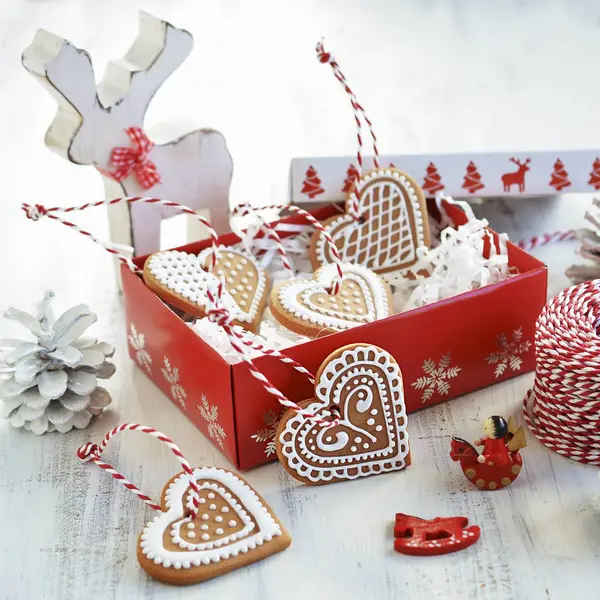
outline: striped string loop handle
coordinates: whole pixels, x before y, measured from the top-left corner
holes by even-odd
[[[117,471],[109,464],[101,460],[102,454],[111,438],[124,431],[138,431],[149,435],[164,443],[174,454],[185,472],[189,477],[190,485],[192,492],[191,496],[193,507],[190,511],[191,520],[197,518],[199,503],[199,489],[192,468],[178,447],[169,437],[153,428],[137,424],[125,423],[110,430],[104,437],[99,445],[89,442],[80,447],[77,451],[78,458],[83,462],[93,462],[108,473],[141,500],[156,511],[162,512],[162,507]]]
[[[221,326],[229,338],[232,347],[246,364],[252,376],[259,381],[266,391],[277,399],[282,406],[293,410],[307,419],[312,420],[324,427],[338,426],[340,422],[339,413],[332,413],[332,417],[323,417],[306,410],[296,403],[290,400],[268,380],[266,376],[255,366],[252,360],[247,354],[244,347],[250,345],[244,338],[239,329],[233,325],[233,320],[228,311],[221,306],[221,299],[224,289],[221,281],[215,290],[207,289],[207,296],[210,306],[206,316],[213,322]],[[309,371],[291,359],[276,351],[262,348],[265,354],[277,357],[287,364],[291,364],[298,370],[306,375],[314,385],[314,378]]]
[[[536,366],[534,386],[526,395],[523,405],[525,419],[530,429],[539,440],[550,449],[573,460],[600,466],[600,336],[597,331],[600,324],[600,280],[594,280],[565,290],[548,302],[537,320],[535,338]]]
[[[129,269],[138,274],[143,272],[131,261],[131,248],[119,244],[102,241],[83,229],[59,215],[74,212],[80,212],[89,208],[104,206],[111,206],[125,203],[130,204],[158,204],[162,206],[177,208],[180,212],[196,217],[208,230],[211,238],[212,256],[210,268],[214,269],[218,256],[218,236],[210,222],[195,211],[188,207],[175,202],[149,197],[123,197],[110,200],[100,201],[72,207],[46,207],[40,204],[31,204],[23,203],[21,207],[30,220],[37,221],[45,217],[55,220],[87,237],[104,248],[110,253],[115,255],[123,264],[127,265]]]
[[[294,205],[281,204],[277,204],[258,207],[254,207],[248,204],[239,204],[233,210],[232,215],[236,215],[241,216],[254,213],[265,210],[288,210],[294,213],[302,216],[311,224],[322,233],[328,245],[331,255],[336,266],[337,275],[333,282],[329,293],[336,296],[339,292],[343,275],[343,264],[337,247],[332,237],[325,227],[311,214],[307,211]]]
[[[260,222],[260,230],[262,230],[267,238],[272,239],[275,245],[275,251],[281,258],[282,266],[288,273],[289,277],[294,277],[294,271],[289,261],[287,252],[277,231],[274,225],[257,213],[257,211],[248,210],[247,212],[238,213],[234,210],[231,216],[244,216],[248,214],[255,214],[259,216]]]
[[[515,243],[518,247],[526,251],[530,251],[538,247],[545,246],[557,242],[568,241],[576,239],[576,230],[565,230],[563,231],[558,231],[548,232],[526,239],[521,240]]]
[[[355,193],[356,197],[352,204],[352,213],[356,220],[362,219],[359,213],[358,198],[359,191],[356,185],[362,174],[363,161],[362,152],[363,143],[362,138],[362,130],[361,115],[368,126],[372,140],[373,150],[374,155],[373,162],[375,168],[379,168],[379,153],[377,145],[377,139],[373,129],[372,123],[361,104],[358,101],[354,93],[349,86],[346,78],[340,68],[339,64],[331,54],[324,49],[323,41],[321,40],[316,45],[317,58],[320,62],[331,66],[333,74],[340,83],[348,96],[351,104],[357,129],[357,175],[354,181]]]

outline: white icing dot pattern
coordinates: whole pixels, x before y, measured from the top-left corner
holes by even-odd
[[[328,291],[337,275],[336,264],[330,264],[322,267],[315,272],[312,280],[293,280],[278,287],[277,297],[280,307],[276,307],[295,318],[311,324],[316,329],[325,327],[339,330],[343,330],[389,316],[388,287],[375,273],[359,265],[345,264],[342,267],[344,275],[341,281],[340,294],[333,296]],[[348,292],[351,284],[358,288],[356,302],[351,305],[349,299],[341,296],[341,292]]]
[[[277,536],[281,535],[281,529],[255,493],[246,483],[231,472],[213,467],[205,467],[194,471],[202,497],[204,490],[210,489],[208,497],[212,499],[218,496],[228,504],[225,508],[233,510],[239,518],[232,527],[236,527],[240,520],[243,524],[242,528],[226,534],[221,526],[214,529],[215,538],[210,533],[210,523],[203,523],[199,526],[202,531],[199,542],[193,541],[197,536],[184,512],[193,504],[187,475],[182,474],[173,480],[166,491],[165,500],[167,511],[162,513],[146,526],[140,537],[140,547],[143,554],[149,559],[165,568],[188,569],[194,566],[208,565],[248,552]],[[166,530],[179,550],[168,550],[163,544],[163,536]],[[202,513],[201,520],[208,514]],[[239,503],[232,494],[241,501]]]
[[[337,406],[340,413],[340,425],[329,430],[297,413],[287,419],[280,438],[280,458],[303,479],[316,483],[355,478],[400,469],[406,466],[406,457],[409,450],[406,414],[401,374],[398,366],[389,353],[374,346],[356,346],[345,351],[338,357],[323,365],[319,381],[315,385],[316,401],[305,408],[323,416],[329,414],[326,406]],[[314,450],[307,444],[307,439],[317,439],[318,448]],[[369,414],[376,418],[369,417],[366,424],[362,414]],[[372,408],[374,401],[379,408]],[[369,381],[376,387],[368,387]],[[373,426],[378,422],[386,424]],[[362,435],[354,435],[359,430]],[[332,443],[326,438],[334,438]]]

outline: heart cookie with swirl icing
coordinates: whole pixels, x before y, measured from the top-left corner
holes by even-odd
[[[315,272],[312,280],[301,280],[297,279],[283,282],[273,288],[270,299],[270,306],[273,316],[289,330],[314,338],[323,332],[341,331],[386,317],[391,313],[392,299],[390,286],[374,273],[361,265],[342,264],[343,276],[338,294],[330,294],[330,289],[337,274],[336,265],[330,264],[322,267]]]
[[[215,267],[210,271],[212,251],[209,247],[198,255],[177,251],[163,251],[150,255],[144,266],[144,281],[161,299],[175,307],[197,317],[205,316],[208,305],[206,292],[210,285],[214,291],[219,280],[223,281],[226,292],[222,298],[222,303],[234,317],[234,322],[251,331],[257,331],[268,298],[269,278],[263,267],[251,256],[236,249],[220,247]]]
[[[373,475],[402,469],[410,464],[409,443],[402,377],[399,366],[390,354],[377,346],[365,344],[355,344],[338,349],[323,362],[315,379],[315,398],[300,404],[306,410],[324,419],[339,414],[340,423],[333,427],[326,427],[290,409],[282,417],[276,435],[276,448],[279,459],[286,470],[295,478],[307,484],[322,484]]]
[[[356,192],[351,192],[346,202],[347,213],[329,220],[323,224],[337,247],[343,262],[351,262],[365,266],[379,274],[388,273],[408,274],[418,260],[416,249],[421,246],[429,246],[430,242],[426,202],[422,190],[415,180],[398,170],[392,169],[376,169],[363,175],[356,183]],[[322,231],[316,230],[311,241],[310,255],[314,268],[333,262],[332,252]],[[362,222],[357,222],[349,213],[353,205],[357,206]]]
[[[170,584],[183,585],[197,583],[258,561],[287,548],[291,542],[291,538],[264,500],[240,477],[229,471],[213,467],[204,467],[193,470],[200,492],[200,507],[197,518],[192,521],[189,515],[193,506],[188,474],[181,473],[169,481],[163,490],[161,501],[163,512],[145,527],[138,540],[138,559],[141,565],[153,578]]]

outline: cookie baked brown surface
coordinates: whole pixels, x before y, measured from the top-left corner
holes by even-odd
[[[318,269],[311,280],[298,279],[286,281],[274,286],[270,296],[270,306],[273,316],[286,328],[297,333],[311,337],[317,337],[326,333],[332,333],[384,318],[392,314],[392,295],[390,286],[373,272],[359,265],[347,264],[343,265],[343,277],[338,294],[332,295],[330,291],[337,272],[335,265],[331,264]]]
[[[263,311],[267,303],[270,284],[269,276],[253,257],[234,249],[220,248],[215,267],[211,268],[212,251],[210,248],[197,255],[176,251],[157,252],[149,257],[144,266],[143,277],[146,285],[156,293],[161,299],[175,307],[199,318],[204,317],[209,306],[206,294],[208,287],[215,289],[219,280],[223,281],[226,292],[221,299],[221,304],[233,314],[235,323],[253,332],[258,330]]]
[[[346,203],[346,214],[329,219],[323,224],[334,242],[344,262],[351,262],[365,266],[380,274],[408,271],[418,260],[416,249],[421,246],[430,246],[430,238],[426,202],[422,189],[412,177],[396,169],[374,169],[364,175],[357,181],[358,197],[352,192]],[[311,240],[310,257],[314,268],[332,262],[331,250],[322,231],[316,230]],[[357,222],[350,213],[354,203],[358,205],[361,222]]]
[[[161,497],[163,512],[145,527],[139,538],[137,553],[140,564],[153,578],[170,584],[185,585],[202,582],[263,559],[287,548],[291,542],[291,538],[263,498],[239,476],[229,471],[212,467],[195,468],[195,475],[200,491],[200,508],[197,517],[192,521],[189,516],[192,492],[189,483],[189,477],[184,473],[175,476],[166,484]]]
[[[332,419],[339,414],[340,423],[332,427],[327,427],[291,409],[285,412],[280,422],[276,435],[277,454],[284,468],[296,479],[312,485],[353,479],[402,469],[410,464],[409,442],[401,372],[396,362],[389,353],[375,346],[366,344],[353,344],[336,350],[322,364],[315,378],[315,398],[301,403],[301,407],[323,419]]]

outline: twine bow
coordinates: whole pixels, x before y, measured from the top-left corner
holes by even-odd
[[[154,146],[140,127],[130,127],[125,130],[133,145],[126,147],[116,147],[111,151],[110,164],[116,167],[115,171],[110,171],[109,175],[119,182],[123,181],[133,173],[135,174],[137,180],[143,189],[149,189],[161,182],[161,177],[157,170],[156,165],[149,159],[149,155]]]

